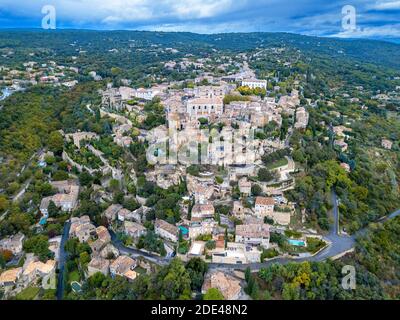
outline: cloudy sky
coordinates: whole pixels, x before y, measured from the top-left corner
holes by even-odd
[[[42,8],[46,5],[52,5],[56,8],[57,20],[57,28],[116,29],[178,31],[188,31],[200,33],[241,32],[259,31],[288,32],[322,36],[381,38],[400,38],[400,0],[254,0],[99,0],[0,0],[0,28],[10,28],[41,27],[43,15]],[[356,29],[350,32],[342,29],[342,8],[346,5],[352,5],[356,10]]]

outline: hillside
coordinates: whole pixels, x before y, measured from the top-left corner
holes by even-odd
[[[147,47],[154,45],[177,48],[181,53],[192,53],[194,48],[199,52],[209,52],[213,49],[233,51],[241,51],[259,48],[282,46],[301,50],[306,53],[321,54],[339,58],[355,59],[361,62],[374,63],[400,70],[400,44],[373,40],[348,40],[314,37],[285,33],[233,33],[206,35],[190,33],[126,31],[101,31],[79,30],[59,30],[52,32],[31,29],[33,30],[0,30],[0,49],[10,48],[24,50],[36,48],[42,48],[43,52],[49,52],[65,54],[72,54],[78,48],[92,52],[114,49],[119,49],[123,52],[134,44],[135,48]]]

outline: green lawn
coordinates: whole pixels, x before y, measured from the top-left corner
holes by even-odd
[[[38,294],[40,290],[40,288],[38,287],[29,287],[25,289],[18,294],[17,294],[15,298],[18,300],[33,300]]]
[[[68,274],[68,278],[69,282],[75,281],[78,282],[80,281],[80,275],[78,271],[76,270],[73,271]]]
[[[139,274],[146,274],[146,270],[144,268],[140,267],[137,267],[133,270]]]
[[[308,237],[307,240],[307,251],[314,254],[315,253],[323,248],[326,244],[324,241],[317,238]]]
[[[283,158],[270,164],[268,164],[266,168],[269,170],[271,170],[284,166],[288,164],[288,160],[285,158]]]

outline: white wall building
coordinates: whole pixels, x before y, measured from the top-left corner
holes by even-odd
[[[219,97],[214,98],[198,98],[192,99],[187,102],[187,112],[191,117],[204,118],[209,118],[213,116],[220,115],[223,113],[223,100]]]
[[[177,227],[163,220],[159,219],[158,218],[155,222],[154,227],[155,233],[161,237],[162,238],[169,240],[173,242],[177,242],[178,240],[178,232],[179,232]]]
[[[242,86],[246,86],[251,88],[252,89],[260,88],[261,89],[267,89],[267,82],[266,80],[250,79],[246,79],[248,80],[243,80],[241,83]]]
[[[255,212],[256,216],[260,219],[264,219],[264,217],[272,215],[274,210],[275,201],[273,198],[261,197],[257,197],[255,203]]]
[[[269,248],[269,241],[270,237],[269,226],[265,224],[249,224],[245,225],[237,225],[235,235],[235,242],[242,243],[249,245],[257,246],[259,245],[265,248]]]

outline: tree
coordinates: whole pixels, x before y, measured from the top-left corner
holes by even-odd
[[[225,300],[225,299],[222,293],[216,288],[209,288],[205,294],[204,293],[203,300]]]
[[[52,164],[56,163],[56,157],[52,155],[46,155],[44,159],[47,164],[50,165],[54,165]]]
[[[97,272],[90,277],[88,278],[87,283],[89,288],[93,289],[102,287],[105,280],[106,280],[106,276],[103,274],[99,272]]]
[[[93,177],[87,171],[83,171],[79,176],[79,181],[81,186],[85,186],[89,187],[92,183],[93,181]]]
[[[246,286],[245,291],[248,295],[252,296],[252,292],[253,294],[255,289],[256,284],[257,286],[255,278],[250,273],[250,276],[248,280],[247,281],[247,288]]]
[[[265,216],[264,219],[264,223],[267,224],[274,225],[274,220],[271,218],[267,216]]]
[[[212,250],[216,248],[216,242],[212,240],[210,240],[206,242],[205,246],[208,250]]]
[[[52,238],[58,235],[61,235],[62,233],[63,226],[61,224],[57,223],[53,223],[51,224],[47,224],[46,231],[47,234],[49,238]]]
[[[6,262],[2,254],[0,254],[0,269],[4,268],[6,264]]]
[[[251,192],[253,196],[260,196],[262,193],[262,188],[257,184],[253,184],[251,188]]]
[[[268,182],[272,181],[275,177],[275,176],[272,172],[265,168],[261,168],[258,173],[258,178],[259,180],[264,182]]]
[[[31,221],[30,216],[25,213],[20,212],[19,209],[16,211],[14,211],[14,208],[11,208],[11,214],[7,220],[0,225],[0,228],[4,228],[8,229],[10,234],[11,233],[21,231],[26,234],[28,232],[32,222]]]
[[[49,249],[48,237],[43,235],[38,235],[30,238],[26,240],[23,246],[23,247],[26,252],[33,253],[37,256],[38,256],[41,261],[45,261],[50,258],[53,254],[52,253]]]
[[[153,232],[155,231],[148,231],[145,235],[141,236],[137,244],[137,248],[140,249],[144,248],[145,249],[150,251],[159,253],[163,256],[167,255],[166,254],[166,251],[164,247],[164,242]]]
[[[140,204],[137,202],[135,198],[131,197],[123,201],[123,207],[131,211],[134,211],[140,208]]]
[[[259,292],[259,288],[258,284],[256,280],[254,280],[254,282],[251,288],[251,292],[250,290],[249,294],[253,299],[258,299]]]
[[[187,219],[190,221],[192,217],[192,211],[193,207],[195,204],[195,200],[194,198],[190,200],[189,200],[188,213]]]
[[[79,261],[80,265],[83,269],[86,269],[88,263],[90,262],[91,258],[88,252],[85,251],[81,253],[79,257]]]
[[[282,298],[285,300],[299,300],[300,298],[300,289],[299,285],[292,283],[286,283],[283,285]]]
[[[67,180],[69,177],[68,173],[64,171],[59,170],[55,172],[53,176],[53,180],[58,181],[60,181]]]
[[[248,282],[249,282],[251,275],[251,270],[248,266],[245,271],[245,281]]]
[[[221,219],[220,214],[217,210],[214,215],[214,218],[216,222],[220,225],[221,223]]]
[[[191,281],[190,276],[183,263],[179,258],[174,258],[168,266],[163,267],[157,275],[155,276],[153,284],[155,290],[160,296],[162,298],[169,300],[189,300],[191,297]]]
[[[58,208],[53,201],[50,201],[48,207],[48,213],[49,217],[57,217],[59,213],[60,210]]]
[[[8,209],[10,204],[6,196],[2,195],[0,195],[0,212],[3,212],[7,210]]]
[[[204,274],[208,271],[208,267],[207,263],[203,260],[199,258],[193,258],[186,264],[186,268],[189,273],[191,281],[191,286],[193,290],[200,290],[202,286],[204,279]]]
[[[48,142],[49,149],[55,153],[59,153],[63,150],[64,142],[64,141],[63,137],[60,132],[56,131],[54,131],[49,135]]]
[[[10,261],[12,259],[13,255],[13,253],[9,250],[0,250],[0,259],[4,259],[3,260],[5,263]]]
[[[10,183],[7,189],[7,193],[10,195],[12,195],[16,193],[19,189],[20,188],[20,184],[18,182],[14,181],[15,182]]]
[[[112,179],[109,183],[109,187],[112,192],[115,192],[120,190],[120,182],[118,180],[114,179]]]
[[[115,193],[114,191],[113,202],[115,204],[123,204],[124,198],[124,193],[121,191],[116,191]]]

